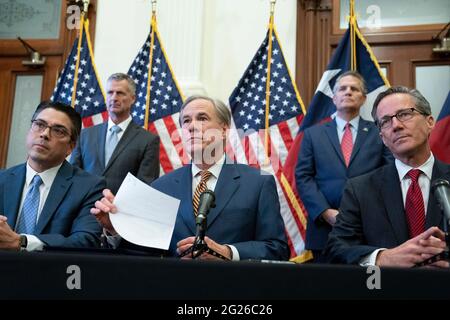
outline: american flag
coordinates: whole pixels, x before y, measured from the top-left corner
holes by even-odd
[[[146,103],[148,98],[148,120],[147,124],[148,130],[158,135],[161,139],[160,150],[160,161],[161,167],[164,173],[170,172],[188,162],[188,160],[182,149],[179,121],[179,111],[183,101],[183,97],[180,91],[161,42],[156,23],[156,18],[153,16],[151,30],[149,35],[133,62],[128,72],[131,77],[136,83],[136,101],[132,108],[132,116],[134,121],[141,126],[145,126]],[[147,95],[148,81],[149,73],[150,75],[150,85],[149,96]],[[152,58],[150,66],[149,64],[150,56]]]
[[[281,208],[281,212],[285,225],[291,250],[291,258],[303,253],[306,222],[305,212],[302,204],[292,191],[283,174],[282,167],[304,115],[304,107],[302,101],[290,74],[281,48],[277,34],[273,27],[269,27],[266,37],[229,99],[234,123],[237,130],[236,134],[230,133],[231,146],[228,151],[229,155],[239,161],[265,170],[274,175],[277,185]],[[266,120],[266,91],[267,85],[270,89],[268,99],[269,106],[268,121],[269,127],[268,136],[269,140],[268,155],[270,163],[266,162],[265,136]],[[269,52],[269,37],[271,37],[271,52]],[[268,62],[270,58],[270,74],[268,68]]]
[[[80,50],[78,51],[79,38],[76,39],[55,87],[51,100],[65,103],[72,106],[81,115],[83,123],[83,127],[87,127],[104,122],[108,119],[104,92],[99,80],[96,70],[86,21],[80,31],[81,43]],[[72,99],[72,93],[76,90],[74,102]],[[75,85],[75,78],[78,79]]]

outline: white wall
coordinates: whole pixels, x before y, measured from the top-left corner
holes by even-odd
[[[265,36],[269,18],[270,0],[160,0],[157,5],[157,15],[159,31],[174,72],[185,95],[199,92],[217,97],[227,102],[228,98]],[[151,12],[151,0],[98,0],[95,48],[95,59],[101,80],[105,82],[109,74],[116,72],[126,72],[149,33]],[[293,76],[295,71],[296,0],[278,0],[275,9],[275,23],[283,50]]]

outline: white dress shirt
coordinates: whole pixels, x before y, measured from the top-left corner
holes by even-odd
[[[22,213],[22,209],[24,201],[32,180],[35,175],[39,175],[42,180],[42,183],[39,188],[40,194],[40,199],[36,223],[36,225],[38,221],[43,207],[45,203],[52,185],[57,174],[62,164],[42,172],[38,173],[33,169],[31,167],[27,161],[26,168],[26,178],[22,193],[21,203],[20,203],[15,229],[16,230],[18,226],[18,222]],[[45,244],[36,237],[37,236],[25,234],[27,238],[27,244],[26,251],[42,250]]]

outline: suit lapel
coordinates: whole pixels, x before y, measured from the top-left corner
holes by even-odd
[[[128,126],[113,152],[109,161],[106,165],[105,172],[110,168],[112,164],[118,156],[133,139],[137,134],[139,132],[136,130],[137,126],[132,120]]]
[[[27,165],[23,164],[10,173],[10,183],[5,184],[4,189],[3,199],[5,206],[5,212],[1,213],[0,214],[4,214],[8,219],[9,224],[12,229],[16,228],[15,227],[19,208],[21,202],[21,198],[25,181],[26,173],[26,166]]]
[[[353,160],[356,156],[356,155],[364,144],[372,128],[368,126],[369,122],[361,118],[360,119],[358,126],[358,131],[354,147],[353,146],[352,154],[350,159],[349,166],[350,166]]]
[[[36,234],[42,233],[42,232],[54,214],[58,206],[63,200],[66,194],[72,183],[73,169],[71,165],[65,161],[64,161],[56,176],[51,188],[49,191],[48,196],[38,220],[35,231]]]
[[[105,168],[106,164],[105,163],[105,147],[107,131],[108,126],[108,122],[106,122],[101,125],[98,128],[95,132],[96,136],[94,139],[99,139],[93,141],[99,141],[100,143],[100,147],[97,154],[100,159],[99,163],[103,164],[102,165],[102,168]]]
[[[174,178],[174,182],[178,185],[177,189],[181,191],[180,207],[179,211],[181,218],[189,229],[194,235],[196,232],[196,226],[193,212],[192,197],[192,174],[191,165],[187,165],[183,167],[183,171],[180,177]]]
[[[436,198],[435,198],[434,194],[431,190],[431,186],[433,182],[437,179],[442,177],[447,173],[449,169],[441,162],[435,158],[435,162],[433,168],[432,174],[432,178],[430,184],[430,190],[428,203],[427,210],[425,227],[426,229],[432,226],[437,226],[442,227],[443,219],[443,215]]]
[[[394,164],[386,166],[380,181],[380,187],[385,208],[388,214],[389,219],[392,225],[395,236],[399,244],[403,243],[409,239],[409,233],[407,225],[403,203],[403,199],[398,173]]]
[[[345,167],[345,160],[344,160],[342,152],[337,133],[337,128],[336,121],[334,120],[330,122],[325,124],[325,131],[335,151],[338,156],[338,157],[344,165]]]
[[[207,222],[208,228],[215,220],[221,213],[230,201],[232,197],[240,185],[240,175],[235,165],[229,165],[225,163],[223,166],[218,179],[214,192],[216,196],[216,207],[211,210],[208,216]]]

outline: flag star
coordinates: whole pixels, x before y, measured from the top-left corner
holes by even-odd
[[[286,92],[286,95],[288,98],[292,96],[292,94],[290,92]]]
[[[164,72],[162,72],[161,75],[162,78],[165,78],[167,74]]]
[[[66,90],[67,89],[69,88],[69,84],[67,82],[63,84],[63,86]]]
[[[271,119],[272,121],[273,117],[270,113],[268,117],[270,121]]]
[[[241,93],[244,93],[245,90],[244,87],[241,87],[240,90]]]
[[[178,101],[174,99],[172,102],[172,105],[176,106],[178,102],[176,102]]]
[[[82,104],[84,105],[81,107],[85,112],[88,108],[88,106],[86,104]]]
[[[271,79],[270,84],[271,87],[274,86],[275,82],[272,80]]]
[[[271,106],[270,104],[270,109],[272,110],[276,110],[276,105],[272,104]]]
[[[255,95],[254,98],[255,101],[258,101],[260,97],[257,95]]]
[[[283,106],[287,106],[288,105],[288,101],[286,100],[285,100],[282,102]]]
[[[274,98],[275,101],[279,101],[280,99],[281,98],[277,95],[275,95]]]
[[[282,117],[285,113],[286,112],[282,109],[280,109],[279,112]]]
[[[154,73],[158,72],[158,66],[157,68],[156,66],[152,68],[153,72],[156,72]]]
[[[286,83],[287,81],[288,80],[284,77],[282,77],[281,80],[282,83]]]
[[[75,70],[75,66],[76,67],[73,63],[70,67],[71,70]]]
[[[82,74],[83,73],[83,69],[80,67],[78,70],[78,74]]]
[[[97,107],[101,104],[97,101],[95,101],[94,104],[95,107]]]
[[[67,77],[70,81],[73,77],[72,74],[68,74]]]
[[[253,111],[256,109],[256,105],[251,105],[250,109]]]
[[[263,109],[259,109],[258,112],[258,114],[262,115],[264,113]]]
[[[261,122],[262,121],[258,118],[255,119],[255,124],[260,124]]]
[[[244,107],[248,107],[249,103],[248,101],[245,101],[243,104]]]
[[[283,66],[284,65],[280,62],[278,63],[277,63],[276,67],[277,65],[277,68],[281,69]]]
[[[243,125],[244,130],[248,130],[249,126],[247,123]]]
[[[248,98],[251,98],[253,96],[252,92],[248,92],[247,95]]]
[[[67,93],[63,92],[59,95],[63,98],[66,98],[66,94]]]
[[[267,55],[265,53],[262,57],[262,60],[266,60],[267,59]]]
[[[250,114],[248,114],[247,117],[248,120],[250,120],[254,117]]]
[[[87,61],[83,58],[80,62],[82,65],[86,65]]]
[[[250,87],[254,89],[256,87],[256,83],[252,82],[250,85]]]
[[[156,95],[161,95],[161,89],[160,91],[159,89],[155,91]]]
[[[236,102],[240,102],[241,101],[241,97],[239,96],[238,95],[235,99]]]
[[[279,73],[275,71],[274,73],[273,71],[273,77],[276,77],[274,78],[278,77]]]
[[[89,88],[89,93],[92,94],[96,91],[95,90],[94,88]]]
[[[89,102],[91,102],[92,98],[88,96],[87,98],[86,96],[86,101]]]
[[[167,109],[167,106],[164,102],[161,106],[162,109],[165,110]]]
[[[172,87],[170,86],[171,85],[167,86],[166,90],[167,88],[167,91],[171,92],[169,91],[172,91]]]
[[[132,114],[133,117],[136,117],[137,116],[137,112],[135,111],[133,111]]]
[[[239,114],[241,117],[245,116],[245,113],[242,109],[239,113]]]
[[[164,84],[165,83],[161,80],[159,80],[158,84],[159,86],[163,86]]]
[[[162,61],[158,58],[155,60],[157,64],[160,64],[161,62]]]
[[[280,87],[277,87],[277,91],[281,93],[282,91],[283,93],[283,89],[280,85]]]
[[[277,55],[279,51],[277,50],[279,49],[274,49],[273,51],[273,55]]]
[[[298,106],[293,105],[291,108],[292,111],[295,112],[298,110],[297,107]]]
[[[83,96],[83,91],[79,90],[78,92],[77,90],[77,95],[79,96]]]
[[[264,88],[260,85],[258,88],[258,91],[262,91],[263,89]]]
[[[144,119],[144,115],[142,114],[139,116],[140,120],[143,120]]]
[[[86,88],[87,87],[87,83],[83,81],[81,84],[82,88]]]
[[[151,108],[150,110],[151,114],[156,114],[156,109],[155,108]]]

